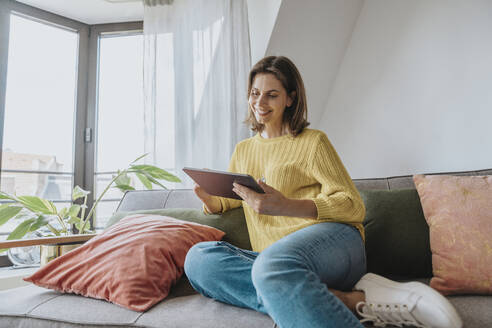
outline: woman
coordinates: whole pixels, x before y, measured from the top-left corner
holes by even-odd
[[[359,313],[364,319],[382,325],[387,323],[412,324],[424,327],[461,327],[459,318],[447,300],[429,287],[419,283],[400,284],[372,274],[365,275],[366,266],[363,221],[365,213],[364,205],[351,179],[325,134],[317,130],[308,129],[306,99],[303,81],[295,65],[288,58],[271,56],[263,59],[254,66],[249,75],[248,92],[249,101],[248,122],[257,135],[238,143],[230,161],[229,171],[249,174],[256,178],[266,193],[260,194],[242,185],[234,184],[234,191],[243,201],[212,196],[196,185],[194,191],[203,202],[205,213],[220,213],[243,205],[253,251],[243,250],[225,242],[208,242],[200,243],[191,248],[186,258],[185,271],[192,286],[204,295],[229,304],[252,309],[268,314],[281,327],[363,327],[353,312]],[[384,304],[384,312],[379,310]]]

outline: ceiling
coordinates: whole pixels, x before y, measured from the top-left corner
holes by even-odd
[[[143,20],[143,5],[141,0],[16,0],[19,2],[44,10],[72,19],[91,25],[96,24],[135,21],[139,21]]]

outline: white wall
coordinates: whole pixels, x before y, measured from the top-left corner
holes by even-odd
[[[368,0],[364,4],[321,120],[320,128],[327,133],[353,178],[399,175],[426,172],[483,169],[492,167],[492,1],[482,0],[416,0],[412,1]],[[317,44],[307,51],[318,49]],[[313,44],[319,39],[312,37]],[[271,44],[278,44],[272,39]]]
[[[266,51],[270,38],[278,13],[282,0],[247,0],[248,10],[248,17],[250,33],[251,49],[251,63],[253,65],[265,56]]]
[[[326,106],[331,89],[349,42],[354,26],[363,4],[363,0],[309,0],[305,1],[293,0],[283,0],[279,10],[277,20],[268,44],[267,55],[283,55],[292,59],[302,74],[307,92],[308,110],[308,119],[311,123],[311,127],[320,128],[319,121]]]

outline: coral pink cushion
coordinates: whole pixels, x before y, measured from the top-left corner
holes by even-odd
[[[429,285],[445,295],[474,293],[479,294],[490,294],[492,290],[492,176],[452,176],[440,175],[434,176],[414,175],[414,181],[421,200],[424,214],[430,230],[430,243],[432,255],[433,277]]]
[[[145,311],[168,295],[170,288],[182,275],[186,252],[195,244],[202,241],[220,240],[224,236],[224,232],[211,227],[157,215],[137,215],[124,218],[119,222],[78,248],[48,263],[32,275],[24,279],[39,286],[64,292],[80,294],[86,296],[106,300],[135,311]]]

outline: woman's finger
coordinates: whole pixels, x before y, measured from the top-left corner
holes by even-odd
[[[277,191],[276,189],[270,186],[264,182],[260,179],[257,180],[259,181],[257,181],[260,186],[266,193],[269,192],[273,192]]]
[[[245,195],[241,193],[241,192],[237,190],[233,190],[242,200],[246,200]]]
[[[248,188],[243,186],[236,183],[234,183],[233,186],[233,191],[237,194],[244,200],[248,199],[251,193],[251,190]]]

